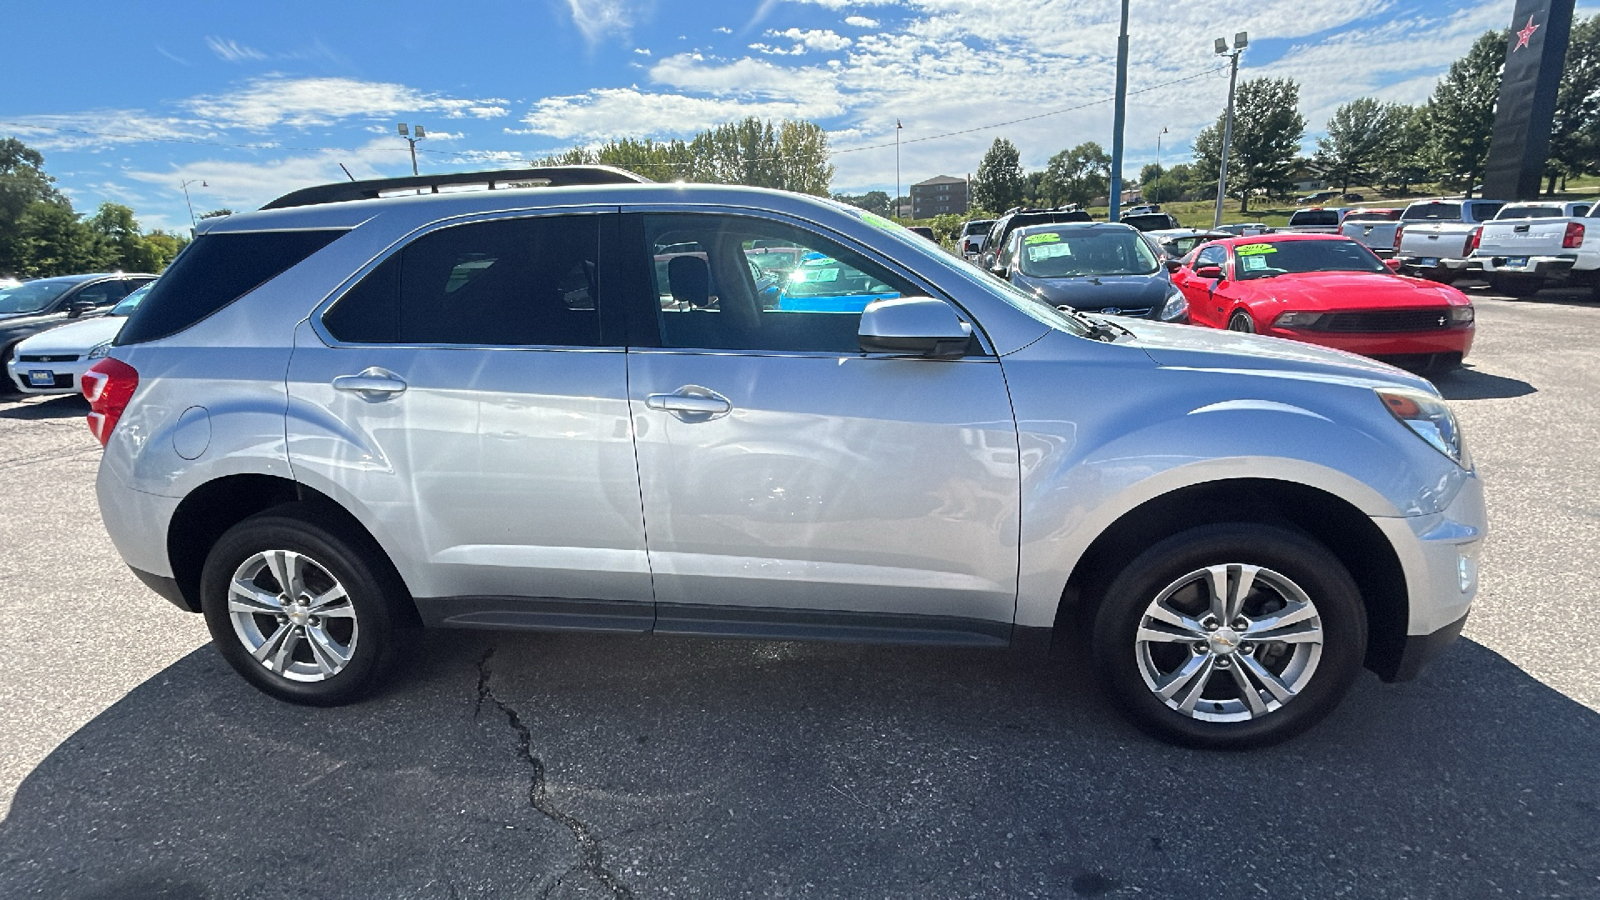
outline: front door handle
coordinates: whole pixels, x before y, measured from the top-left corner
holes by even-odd
[[[716,392],[697,385],[686,385],[671,393],[651,394],[646,397],[647,408],[666,412],[685,422],[705,422],[727,415],[732,409],[731,401]]]
[[[404,392],[407,388],[406,382],[393,372],[377,367],[369,367],[358,374],[337,376],[332,381],[332,386],[337,390],[356,393],[368,400],[380,400]]]

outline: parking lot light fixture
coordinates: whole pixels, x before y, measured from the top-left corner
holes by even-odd
[[[1231,54],[1225,38],[1217,38],[1214,43],[1215,51],[1218,55],[1230,56],[1230,81],[1222,141],[1219,171],[1219,183],[1214,215],[1213,228],[1220,227],[1226,195],[1228,158],[1234,113],[1234,106],[1239,57],[1248,44],[1248,33],[1241,31],[1235,35]]]

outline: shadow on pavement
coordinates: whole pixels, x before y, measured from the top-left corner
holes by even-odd
[[[17,402],[26,399],[22,395],[15,394],[0,398],[0,418],[10,419],[35,420],[69,418],[86,416],[89,411],[89,405],[80,394],[64,395],[40,402]]]
[[[1546,687],[1489,649],[1461,640],[1417,683],[1387,687],[1366,676],[1326,724],[1286,746],[1241,755],[1190,752],[1155,743],[1126,728],[1091,690],[1077,664],[1027,665],[1005,654],[936,649],[606,637],[441,633],[428,637],[420,664],[387,696],[353,707],[321,711],[278,704],[248,689],[205,647],[149,680],[64,742],[24,781],[0,830],[0,895],[92,898],[837,896],[1448,897],[1486,896],[1593,897],[1600,884],[1594,837],[1600,830],[1600,715]]]
[[[1539,390],[1531,384],[1521,380],[1492,374],[1473,368],[1467,365],[1431,379],[1442,395],[1449,400],[1503,399],[1524,396],[1535,393]]]

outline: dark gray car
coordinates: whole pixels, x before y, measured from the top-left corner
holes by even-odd
[[[16,344],[33,334],[85,317],[102,315],[134,290],[155,279],[156,275],[136,273],[99,273],[36,279],[0,291],[0,369],[11,358]],[[0,391],[9,390],[9,381],[0,376]]]
[[[1057,306],[1069,306],[1075,309],[1174,322],[1188,322],[1187,304],[1182,294],[1170,281],[1169,272],[1143,237],[1134,227],[1119,223],[1061,223],[1025,227],[1014,232],[993,272],[1016,286]]]

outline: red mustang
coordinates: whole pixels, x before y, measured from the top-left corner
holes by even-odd
[[[1220,240],[1198,246],[1173,273],[1172,281],[1185,295],[1193,324],[1293,339],[1382,359],[1396,364],[1438,372],[1457,368],[1471,347],[1474,335],[1474,310],[1467,296],[1449,286],[1398,275],[1363,245],[1343,236],[1310,234],[1273,234]]]

